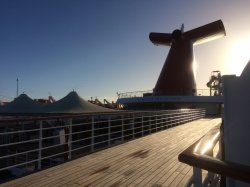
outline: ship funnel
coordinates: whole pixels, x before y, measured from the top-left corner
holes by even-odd
[[[150,33],[149,37],[152,43],[158,45],[162,45],[171,46],[170,50],[157,82],[154,89],[154,95],[196,95],[196,84],[194,76],[193,68],[193,45],[199,44],[219,38],[226,35],[225,29],[223,24],[221,20],[216,21],[200,27],[184,32],[184,25],[183,23],[180,30],[176,29],[171,33]]]

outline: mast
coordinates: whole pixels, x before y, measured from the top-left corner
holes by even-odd
[[[19,90],[18,85],[18,78],[16,79],[17,83],[17,96],[15,97],[18,97],[18,88]]]

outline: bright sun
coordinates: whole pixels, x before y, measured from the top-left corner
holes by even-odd
[[[236,43],[232,48],[231,52],[230,53],[230,65],[229,63],[230,72],[239,76],[247,63],[250,59],[250,37],[246,38],[248,39],[243,39],[236,42]]]

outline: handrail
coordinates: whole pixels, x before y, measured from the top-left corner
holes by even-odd
[[[125,98],[142,97],[152,96],[154,95],[153,90],[147,90],[143,91],[135,91],[131,92],[117,93],[118,99]],[[197,90],[196,96],[210,96],[210,90],[208,89],[197,89],[196,92]],[[174,93],[169,92],[168,94],[173,95]],[[166,94],[165,92],[164,94]]]
[[[212,157],[211,155],[206,155],[202,150],[206,149],[206,144],[202,144],[204,145],[202,147],[201,144],[202,140],[204,143],[204,137],[205,139],[209,136],[204,136],[185,150],[178,156],[178,160],[191,166],[202,169],[228,177],[248,183],[250,183],[250,166],[243,165],[238,163],[220,160],[220,159]],[[215,132],[213,128],[213,135],[210,140],[214,138],[214,140],[209,149],[206,150],[206,153],[209,153],[213,148],[217,141],[218,141],[219,137]],[[200,147],[199,151],[195,148]]]
[[[156,114],[165,113],[173,110],[164,110],[158,111],[154,110],[144,111],[133,111],[119,110],[115,110],[111,112],[101,112],[89,113],[71,114],[54,114],[50,113],[46,114],[37,114],[33,113],[28,115],[32,115],[32,117],[19,117],[12,119],[14,118],[6,118],[0,119],[0,124],[3,123],[7,122],[9,123],[22,122],[33,121],[37,120],[38,121],[42,120],[59,119],[73,118],[82,117],[102,116],[113,116],[120,115],[135,114],[139,114],[143,113],[147,114],[158,113]],[[188,111],[191,109],[179,109],[181,110],[176,110],[177,112],[180,111]],[[14,116],[17,114],[10,113],[10,115]],[[3,114],[3,116],[6,116],[8,114]],[[23,116],[26,116],[28,114],[23,114]],[[22,114],[19,114],[19,116],[22,116]],[[49,115],[45,117],[43,115]]]

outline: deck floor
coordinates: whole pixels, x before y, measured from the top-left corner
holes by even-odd
[[[190,166],[183,164],[178,161],[178,157],[179,153],[189,146],[212,128],[220,123],[222,119],[218,118],[216,119],[202,119],[191,122],[150,135],[94,153],[72,161],[32,174],[6,183],[0,185],[1,186],[11,187],[18,186],[32,186],[36,187],[57,186],[74,186],[99,187],[107,186],[111,187],[126,186],[151,186],[155,187],[166,186],[184,186],[192,174],[192,170]]]

